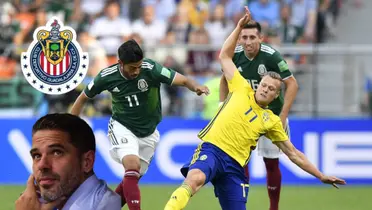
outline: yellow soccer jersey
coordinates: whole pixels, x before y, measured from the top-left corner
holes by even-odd
[[[251,151],[255,149],[260,136],[265,135],[274,142],[288,140],[288,137],[284,130],[280,119],[277,115],[273,114],[271,110],[262,108],[256,103],[254,96],[255,93],[249,84],[240,74],[238,70],[235,70],[233,78],[229,81],[228,81],[229,93],[225,101],[215,116],[204,129],[199,132],[198,137],[204,141],[209,142],[215,145],[237,161],[242,167],[248,163],[250,157]]]

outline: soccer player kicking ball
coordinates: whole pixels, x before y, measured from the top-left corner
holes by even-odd
[[[225,42],[219,56],[225,76],[228,82],[229,93],[224,103],[220,107],[216,115],[198,135],[203,142],[197,148],[190,163],[186,164],[180,171],[186,178],[181,186],[174,191],[165,207],[165,210],[179,210],[184,209],[190,198],[206,183],[211,182],[214,186],[216,195],[223,210],[245,210],[249,186],[243,169],[249,161],[251,152],[257,146],[257,141],[261,135],[265,135],[288,156],[291,161],[307,172],[318,178],[324,183],[333,185],[340,184],[346,184],[344,180],[331,176],[324,175],[299,151],[293,146],[283,128],[280,118],[266,107],[279,95],[282,81],[280,75],[274,72],[267,72],[258,86],[256,93],[240,74],[232,60],[237,40],[242,29],[251,19],[248,8],[246,8],[246,14],[239,22],[235,29]]]
[[[296,80],[289,69],[287,64],[279,52],[269,45],[262,42],[263,37],[261,31],[261,26],[258,22],[250,21],[242,28],[238,42],[239,46],[235,47],[234,55],[232,59],[234,63],[243,77],[248,80],[253,90],[256,91],[263,75],[268,71],[273,71],[278,73],[281,77],[285,86],[285,93],[284,98],[282,92],[267,106],[275,114],[279,116],[288,136],[290,136],[290,128],[287,119],[290,108],[297,94],[298,89],[298,85]],[[263,135],[259,139],[257,148],[259,156],[262,156],[266,167],[267,175],[267,189],[270,200],[270,210],[278,210],[281,186],[281,172],[279,166],[279,157],[281,153],[278,147],[274,145],[270,139]],[[222,75],[220,83],[220,101],[224,101],[226,98],[229,92],[227,83],[224,75]],[[246,167],[247,176],[249,176],[248,166]]]
[[[111,157],[116,161],[124,166],[125,172],[123,180],[115,190],[122,198],[122,204],[127,203],[130,210],[140,210],[140,191],[138,185],[139,178],[145,174],[152,159],[159,139],[159,133],[156,128],[162,118],[161,111],[160,87],[162,83],[170,85],[184,86],[199,95],[209,93],[208,87],[200,85],[188,78],[170,69],[164,67],[158,63],[150,59],[143,57],[143,53],[140,47],[133,39],[124,43],[119,47],[118,52],[119,59],[117,64],[115,64],[102,70],[88,86],[84,90],[77,99],[74,104],[71,111],[72,114],[79,115],[86,101],[105,90],[109,91],[112,96],[112,115],[108,127],[108,135],[112,145],[110,152]]]

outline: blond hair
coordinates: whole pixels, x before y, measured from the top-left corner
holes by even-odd
[[[276,80],[280,81],[280,84],[282,84],[283,80],[280,75],[280,74],[277,73],[272,71],[267,71],[269,72],[264,73],[262,78],[266,76],[268,76]],[[281,90],[281,85],[278,90],[279,93]]]

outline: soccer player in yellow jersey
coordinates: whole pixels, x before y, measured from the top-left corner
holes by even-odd
[[[337,187],[337,184],[346,184],[345,181],[336,177],[323,175],[304,155],[293,146],[283,128],[280,118],[265,107],[279,95],[282,81],[280,75],[274,72],[268,72],[263,78],[255,93],[248,83],[240,74],[232,60],[236,43],[243,26],[251,20],[250,12],[246,6],[246,14],[239,22],[235,29],[225,42],[220,53],[220,59],[223,71],[228,83],[229,95],[212,120],[198,135],[203,142],[196,150],[190,163],[186,164],[180,171],[186,178],[183,184],[174,191],[164,210],[180,210],[185,208],[191,196],[195,194],[206,183],[211,182],[214,186],[216,195],[223,210],[246,210],[246,205],[249,185],[243,170],[250,158],[251,151],[255,149],[258,140],[261,135],[266,135],[288,156],[291,161],[307,172],[318,178],[324,183]]]

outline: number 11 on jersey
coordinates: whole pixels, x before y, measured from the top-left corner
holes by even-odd
[[[251,122],[257,118],[257,114],[253,111],[254,112],[250,115],[253,115],[253,117],[248,121]],[[250,109],[244,114],[247,115],[251,113],[253,109],[252,108],[251,106]]]
[[[136,95],[130,95],[132,96],[128,96],[124,97],[127,98],[129,105],[129,107],[133,107],[132,99],[131,99],[132,97],[135,102],[135,106],[139,106],[139,104],[138,99]]]

